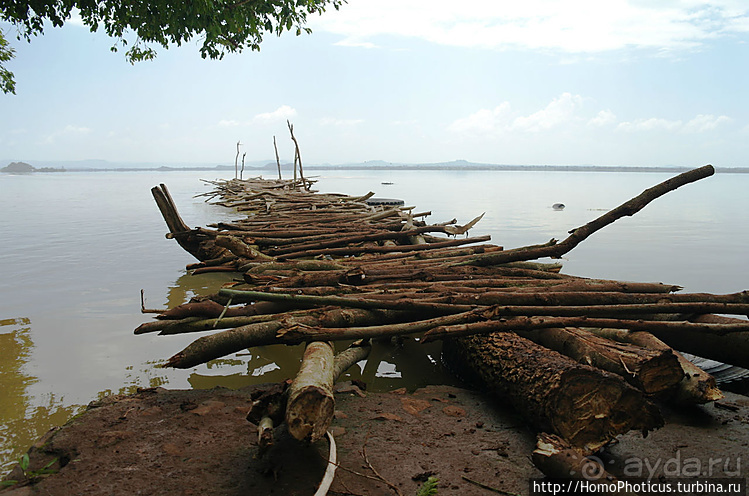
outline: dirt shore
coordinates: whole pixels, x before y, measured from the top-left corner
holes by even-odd
[[[20,465],[5,477],[20,482],[1,491],[3,496],[144,495],[313,495],[325,469],[328,445],[325,441],[306,447],[280,433],[273,448],[259,458],[255,427],[245,420],[254,387],[245,389],[181,390],[149,389],[130,396],[114,396],[90,405],[86,412],[44,436],[29,450],[29,464],[24,473]],[[535,444],[535,433],[514,411],[477,392],[446,386],[432,386],[412,392],[363,393],[350,383],[338,385],[336,416],[331,428],[337,445],[339,467],[329,495],[394,495],[395,487],[405,496],[412,496],[430,475],[439,478],[439,495],[486,495],[498,493],[479,484],[510,494],[528,495],[528,478],[543,477],[529,459]],[[749,458],[749,397],[727,393],[726,399],[711,405],[677,409],[663,407],[666,426],[645,438],[632,431],[600,454],[605,465],[613,474],[646,477],[680,476],[747,477]]]

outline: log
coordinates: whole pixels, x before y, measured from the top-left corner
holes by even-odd
[[[294,258],[308,257],[322,255],[336,255],[340,256],[353,255],[359,255],[363,253],[379,253],[406,252],[428,250],[461,245],[468,244],[485,242],[490,240],[491,236],[486,235],[473,238],[460,239],[445,241],[439,243],[412,245],[384,246],[368,247],[364,246],[358,247],[332,248],[299,251],[284,254],[277,257],[280,260],[286,260]]]
[[[657,408],[643,397],[642,393],[625,382],[621,377],[582,364],[512,333],[495,333],[485,336],[473,336],[452,340],[443,346],[443,354],[448,361],[480,382],[486,390],[508,401],[537,429],[558,434],[571,444],[587,453],[595,452],[618,435],[634,429],[647,432],[663,425],[663,420]]]
[[[333,363],[334,357],[334,351],[331,342],[310,342],[305,350],[300,369],[289,389],[285,419],[290,434],[299,441],[306,440],[313,442],[324,436],[333,417],[335,405],[332,388],[335,380]]]
[[[613,340],[630,343],[656,350],[672,350],[679,362],[684,374],[682,379],[672,393],[670,399],[681,404],[702,404],[723,398],[722,392],[718,389],[716,381],[713,377],[688,360],[665,343],[646,331],[631,332],[619,329],[605,329],[593,328],[588,331]]]
[[[599,488],[591,488],[585,491],[574,490],[577,486],[570,484],[564,494],[590,493],[626,496],[636,496],[631,491],[622,490],[608,491],[609,484],[616,484],[617,480],[614,476],[607,472],[599,460],[593,457],[588,457],[558,436],[540,432],[537,437],[536,449],[532,452],[532,460],[535,466],[548,477],[554,479],[567,479],[607,485]]]
[[[526,317],[522,316],[482,321],[476,323],[437,327],[427,332],[424,337],[424,342],[428,342],[438,339],[479,334],[484,334],[497,331],[508,331],[566,327],[595,327],[650,331],[668,343],[669,337],[681,342],[681,336],[700,337],[699,341],[708,341],[713,338],[735,335],[740,337],[735,341],[740,344],[742,339],[746,339],[749,335],[749,320],[723,324],[713,323],[696,323],[684,321],[675,321],[633,320],[602,318],[572,317]],[[677,349],[682,349],[677,346],[672,346]]]
[[[626,381],[650,395],[673,389],[683,379],[684,373],[678,359],[671,349],[667,347],[656,351],[632,344],[615,342],[578,328],[569,327],[565,328],[554,328],[525,331],[518,331],[520,335],[550,349],[554,350],[579,362],[611,372],[623,377]]]
[[[330,347],[326,348],[327,343],[311,343],[306,350],[302,365],[296,379],[291,384],[285,383],[274,384],[254,394],[252,406],[247,415],[247,420],[257,425],[261,451],[271,445],[273,440],[273,427],[280,424],[290,415],[295,419],[297,427],[305,427],[294,430],[289,423],[290,430],[302,435],[301,440],[307,439],[305,435],[327,430],[332,418],[333,411],[328,408],[330,400],[334,401],[332,385],[348,368],[367,357],[371,349],[369,342],[357,341],[332,359],[332,364],[328,364]],[[312,383],[316,387],[307,387]],[[332,382],[328,382],[332,374]]]
[[[254,260],[274,260],[273,257],[263,254],[255,248],[245,243],[240,239],[233,236],[220,235],[215,238],[215,244],[229,250],[233,254],[239,257]]]
[[[273,293],[254,291],[246,291],[231,289],[220,289],[219,295],[232,298],[233,301],[240,302],[265,301],[282,302],[300,308],[306,308],[323,305],[332,305],[351,308],[370,309],[383,309],[428,312],[439,314],[444,313],[457,313],[472,310],[475,305],[458,305],[423,302],[410,300],[398,301],[388,301],[359,298],[334,296],[318,296],[298,295],[282,293]]]
[[[398,321],[400,319],[408,319],[409,315],[396,311],[352,309],[331,309],[316,309],[302,315],[287,314],[276,320],[251,324],[204,336],[194,341],[181,351],[171,357],[160,367],[189,368],[229,354],[238,352],[249,347],[281,343],[298,343],[315,339],[304,339],[293,336],[285,340],[283,336],[276,336],[280,330],[297,327],[304,328],[311,326],[327,328],[343,328],[355,325],[375,324]],[[348,340],[349,336],[344,336],[339,338]]]
[[[677,350],[708,358],[744,368],[749,368],[749,329],[743,332],[735,332],[716,335],[702,333],[698,330],[687,330],[677,333],[669,332],[663,329],[642,329],[649,331],[668,345]],[[688,317],[689,321],[697,325],[723,326],[727,328],[734,326],[745,326],[749,321],[742,319],[707,314]]]

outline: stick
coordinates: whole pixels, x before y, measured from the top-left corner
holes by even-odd
[[[444,338],[489,333],[499,331],[512,331],[516,329],[534,329],[568,327],[595,327],[650,331],[662,335],[673,335],[678,336],[681,331],[696,331],[707,336],[723,336],[735,333],[744,333],[749,332],[749,322],[730,324],[709,324],[686,322],[672,322],[616,319],[576,317],[514,317],[509,319],[491,320],[473,323],[438,327],[427,332],[421,342],[425,343]]]
[[[585,225],[570,231],[570,235],[563,241],[558,243],[554,239],[543,245],[539,245],[478,256],[471,260],[459,264],[486,266],[521,260],[529,260],[546,257],[558,258],[567,253],[592,234],[622,217],[633,215],[657,198],[682,186],[713,175],[715,171],[711,164],[680,174],[644,191],[639,195]]]

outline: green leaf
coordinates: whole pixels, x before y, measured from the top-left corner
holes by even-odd
[[[421,487],[418,492],[416,496],[433,496],[438,494],[438,490],[437,488],[438,482],[438,478],[430,476],[427,480]]]
[[[19,464],[22,470],[25,472],[28,470],[30,461],[28,453],[25,453],[21,458]]]

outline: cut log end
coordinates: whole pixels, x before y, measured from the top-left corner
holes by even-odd
[[[308,440],[313,442],[323,438],[332,420],[335,407],[335,401],[330,391],[314,386],[309,386],[295,395],[294,401],[289,404],[286,413],[286,420],[289,432],[298,440]]]
[[[657,407],[643,398],[642,394],[634,388],[628,387],[615,376],[608,374],[601,374],[598,370],[587,367],[569,369],[560,376],[560,383],[553,393],[550,406],[554,412],[550,417],[553,430],[574,445],[588,452],[596,451],[617,435],[632,430],[648,431],[663,426],[663,420]]]

